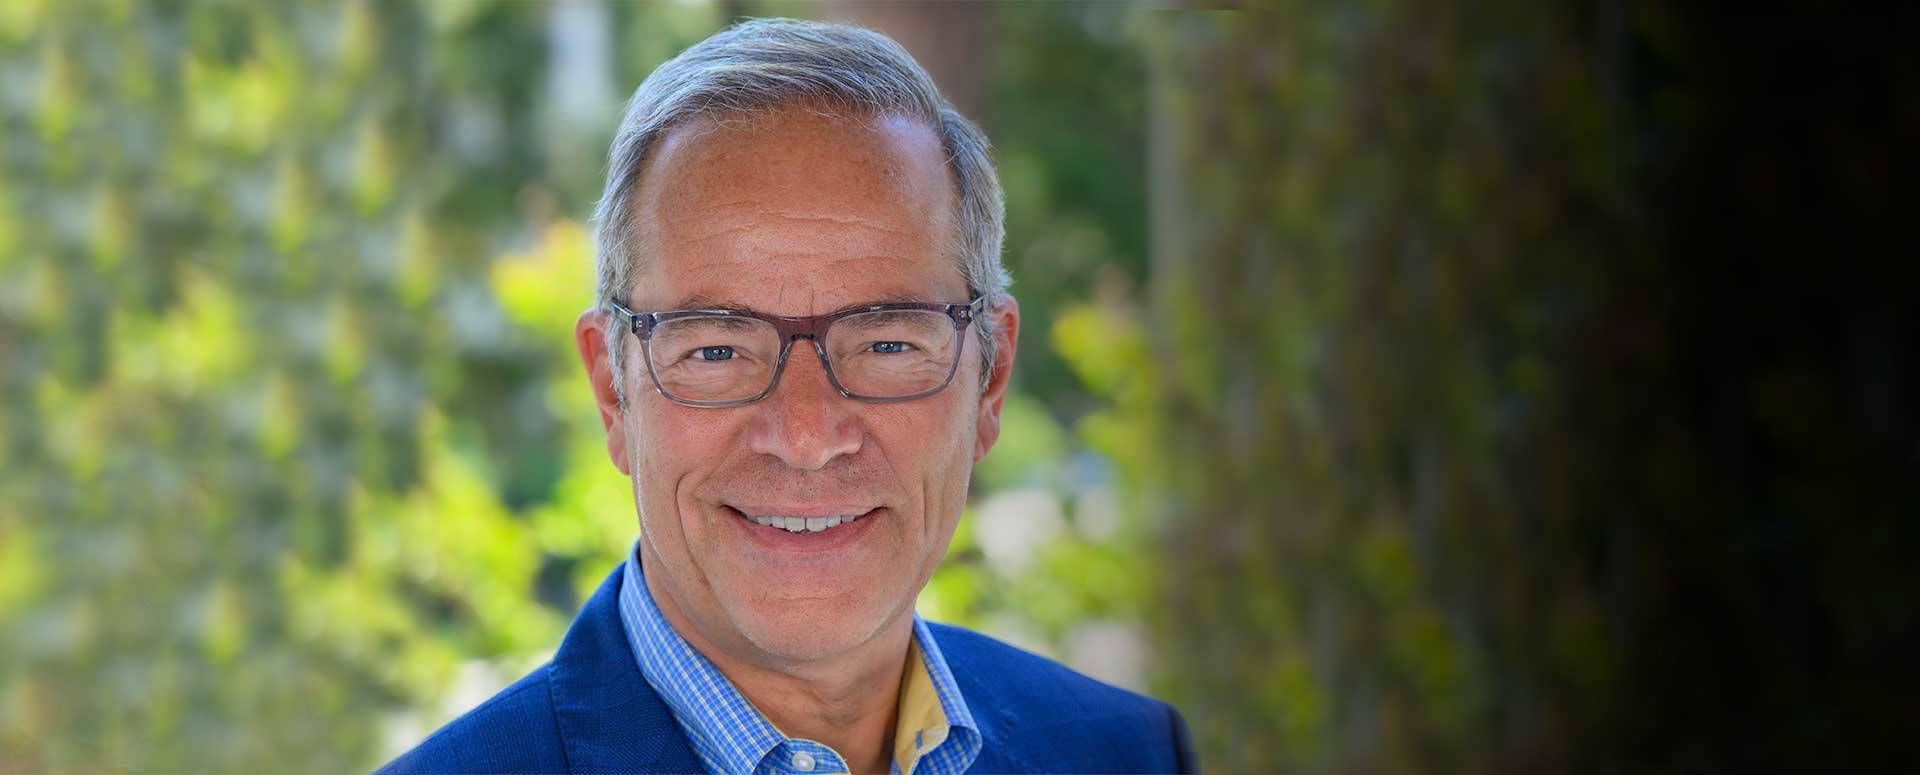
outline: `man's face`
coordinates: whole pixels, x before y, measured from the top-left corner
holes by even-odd
[[[730,409],[694,408],[672,403],[651,387],[638,338],[629,337],[620,379],[630,400],[623,416],[607,386],[610,377],[598,331],[618,320],[589,311],[576,334],[596,386],[615,464],[631,476],[642,529],[642,557],[653,592],[706,646],[766,664],[816,661],[848,652],[901,622],[943,555],[964,505],[971,468],[997,438],[999,412],[1017,328],[1017,311],[1010,302],[992,313],[1000,327],[1000,366],[983,391],[979,345],[969,328],[957,375],[946,389],[930,397],[896,404],[861,404],[834,392],[809,341],[796,341],[776,390],[760,402]],[[914,120],[829,118],[803,109],[786,109],[756,118],[719,124],[698,121],[668,134],[653,152],[636,193],[640,266],[629,308],[644,311],[724,305],[789,316],[814,315],[881,300],[968,301],[968,286],[945,248],[952,243],[954,191],[935,132]],[[859,517],[821,532],[799,534],[750,522],[748,516]]]

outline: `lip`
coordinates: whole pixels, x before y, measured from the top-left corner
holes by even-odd
[[[749,504],[745,506],[728,502],[727,507],[744,515],[817,517],[863,515],[876,509],[870,505],[836,504],[802,506]]]
[[[796,516],[820,516],[860,514],[859,519],[851,524],[844,524],[820,533],[794,533],[784,529],[759,525],[749,520],[741,510],[728,506],[722,506],[730,522],[743,538],[762,551],[783,554],[811,555],[835,552],[856,544],[882,519],[891,518],[891,512],[883,507],[866,510],[826,511],[818,508],[787,511],[772,510],[750,512],[767,515]]]

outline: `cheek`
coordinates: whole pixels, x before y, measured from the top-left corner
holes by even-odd
[[[648,406],[631,411],[629,438],[633,448],[633,485],[643,530],[650,531],[658,542],[684,543],[698,525],[693,514],[683,512],[687,494],[698,479],[697,473],[712,462],[712,451],[718,444],[710,423],[693,422],[673,411],[673,407]]]
[[[887,416],[887,421],[874,423],[874,433],[888,445],[888,457],[905,481],[916,485],[923,498],[924,528],[927,534],[942,541],[953,528],[963,507],[970,478],[976,414],[968,396],[956,392],[942,393],[939,403],[916,408],[913,403],[900,405],[897,414]]]

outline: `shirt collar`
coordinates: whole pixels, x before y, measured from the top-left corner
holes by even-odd
[[[713,664],[683,639],[663,617],[646,586],[636,545],[627,557],[619,608],[630,646],[646,681],[661,695],[709,771],[734,773],[791,772],[794,758],[808,755],[815,761],[814,773],[845,771],[848,767],[831,748],[817,742],[787,738],[764,717]],[[926,623],[916,613],[913,618],[913,640],[903,676],[892,769],[902,775],[940,775],[963,772],[977,757],[983,742],[953,675]],[[783,747],[785,756],[768,757]]]
[[[895,735],[893,770],[897,775],[939,775],[964,772],[976,758],[983,745],[982,737],[959,690],[958,685],[926,622],[916,614],[913,619],[914,636],[902,684]]]

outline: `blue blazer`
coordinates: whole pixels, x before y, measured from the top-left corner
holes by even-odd
[[[694,773],[704,770],[667,706],[641,674],[621,624],[616,601],[624,570],[617,568],[586,603],[552,660],[455,720],[378,771],[382,775],[410,773]],[[1194,772],[1197,765],[1181,715],[1167,704],[1095,681],[1053,662],[964,629],[934,624],[932,629],[984,738],[982,749],[969,771],[989,773],[1038,772]]]

